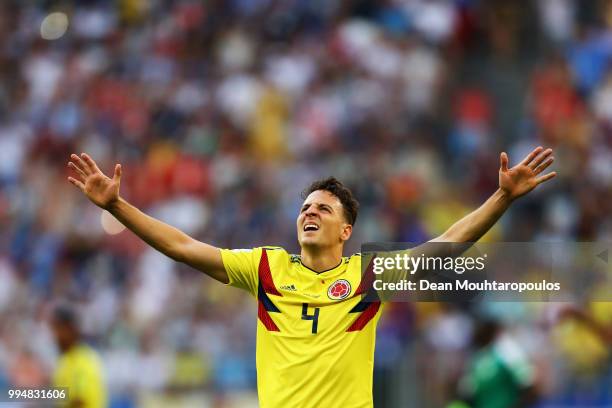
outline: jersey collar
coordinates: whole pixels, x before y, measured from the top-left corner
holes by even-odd
[[[301,266],[317,275],[320,275],[329,272],[337,270],[345,261],[344,257],[342,257],[341,261],[335,266],[329,269],[321,271],[316,271],[303,263],[301,257],[298,257]]]

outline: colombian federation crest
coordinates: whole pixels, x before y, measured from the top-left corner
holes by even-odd
[[[350,282],[344,279],[340,279],[335,281],[329,286],[328,291],[328,297],[333,300],[340,300],[344,299],[350,295],[351,291],[351,287]]]

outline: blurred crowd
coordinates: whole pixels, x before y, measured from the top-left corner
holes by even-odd
[[[496,190],[500,151],[507,151],[513,163],[539,144],[555,148],[557,178],[518,202],[484,239],[496,241],[612,241],[612,1],[536,0],[521,2],[509,0],[214,0],[14,1],[0,3],[0,322],[0,385],[41,386],[48,382],[57,353],[45,316],[57,300],[71,300],[82,312],[85,337],[103,356],[112,407],[153,404],[193,392],[203,393],[212,407],[255,396],[255,309],[252,300],[154,252],[92,204],[67,182],[69,153],[88,152],[108,174],[116,162],[123,165],[122,195],[134,205],[206,242],[228,249],[277,244],[297,253],[295,223],[302,189],[316,178],[333,175],[352,187],[362,206],[347,255],[366,241],[422,242],[437,235]],[[477,390],[489,386],[478,369],[493,354],[519,394],[530,395],[529,406],[609,406],[612,402],[611,349],[612,305],[581,302],[571,310],[555,304],[486,304],[463,307],[438,304],[391,304],[379,327],[375,392],[378,406],[439,407],[470,393],[473,407],[478,407]],[[478,343],[482,325],[500,334]]]

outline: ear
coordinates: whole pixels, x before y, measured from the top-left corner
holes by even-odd
[[[352,233],[352,225],[348,224],[344,224],[340,237],[342,241],[346,241],[351,237]]]

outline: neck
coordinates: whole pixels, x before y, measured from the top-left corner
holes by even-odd
[[[333,268],[339,265],[342,259],[342,245],[331,248],[312,248],[302,247],[301,252],[301,258],[302,264],[317,272],[322,272]]]
[[[63,352],[61,353],[66,353],[68,352],[77,346],[78,342],[77,341],[73,341],[71,342],[66,344],[60,347],[60,350]]]

